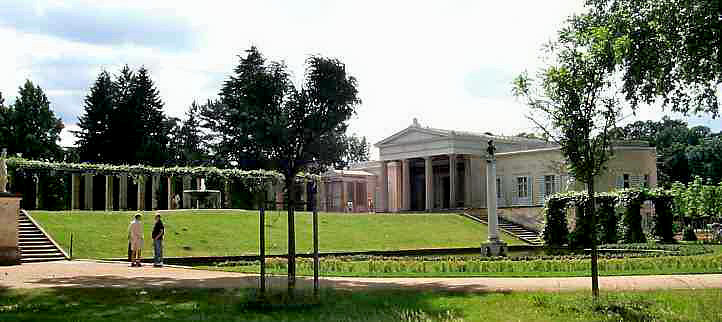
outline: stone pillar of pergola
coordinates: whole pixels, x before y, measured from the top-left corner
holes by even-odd
[[[183,176],[183,191],[192,189],[191,188],[191,182],[192,178],[189,176]],[[191,208],[191,200],[187,198],[183,198],[182,203],[182,208],[187,209]]]
[[[85,174],[84,177],[85,182],[84,197],[84,209],[89,210],[93,210],[93,175],[91,174]]]
[[[153,175],[152,176],[152,187],[151,196],[152,200],[151,205],[152,210],[155,210],[159,209],[160,184],[160,175],[155,174]]]
[[[114,201],[113,180],[114,176],[110,175],[106,175],[105,178],[105,210],[108,211],[112,211],[114,208]]]
[[[145,197],[146,193],[145,176],[141,175],[139,175],[137,181],[137,205],[136,209],[140,211],[145,209]]]
[[[80,199],[81,189],[81,178],[80,174],[77,174],[73,173],[71,179],[71,186],[72,184],[71,191],[72,198],[71,201],[71,209],[73,210],[77,210],[81,209]]]
[[[122,174],[119,178],[119,209],[121,210],[125,210],[129,209],[128,206],[128,175],[126,174]]]
[[[168,194],[167,195],[167,208],[170,209],[174,209],[178,207],[178,205],[174,205],[175,190],[174,177],[170,176],[171,177],[167,177]]]
[[[232,181],[229,179],[225,180],[224,181],[224,190],[223,194],[224,208],[229,209],[230,209],[232,205],[231,200],[231,196],[232,192],[231,189],[232,185]]]

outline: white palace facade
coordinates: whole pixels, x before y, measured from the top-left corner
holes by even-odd
[[[566,169],[564,159],[558,146],[541,140],[423,127],[415,120],[410,126],[375,144],[379,151],[379,160],[352,165],[349,170],[335,170],[324,174],[320,200],[321,210],[331,211],[388,212],[434,211],[486,207],[486,176],[487,142],[492,139],[496,147],[497,169],[497,201],[502,213],[529,224],[540,220],[540,212],[546,197],[556,192],[571,189],[577,190],[583,188],[570,177]],[[656,186],[656,149],[643,142],[624,142],[614,146],[614,153],[604,173],[598,177],[595,186],[598,191],[609,191],[614,189],[646,185],[652,187]]]

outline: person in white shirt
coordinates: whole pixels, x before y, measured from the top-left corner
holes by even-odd
[[[143,245],[143,226],[141,220],[141,215],[138,213],[130,224],[128,230],[128,237],[130,245],[131,251],[131,267],[141,267],[140,258]]]

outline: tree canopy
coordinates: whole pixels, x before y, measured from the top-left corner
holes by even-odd
[[[706,112],[717,118],[719,114],[720,83],[722,84],[722,18],[722,2],[718,0],[586,0],[587,12],[573,19],[575,28],[579,33],[590,35],[604,33],[611,35],[619,46],[619,59],[615,61],[615,67],[620,69],[623,81],[623,91],[627,100],[636,108],[640,103],[650,104],[658,102],[674,111],[686,113]]]
[[[59,143],[59,135],[64,126],[61,120],[56,117],[50,106],[49,100],[40,86],[34,84],[28,79],[24,84],[19,89],[18,95],[14,103],[9,106],[4,106],[3,100],[0,94],[0,128],[2,132],[0,139],[0,146],[8,148],[8,154],[14,154],[21,153],[23,157],[44,160],[61,160],[63,155]]]
[[[101,72],[85,98],[84,111],[79,120],[80,131],[76,132],[79,138],[78,144],[79,156],[82,161],[101,162],[116,164],[138,164],[161,165],[167,163],[169,158],[169,137],[172,124],[163,112],[164,105],[147,69],[143,67],[134,72],[126,64],[114,79],[105,71]]]

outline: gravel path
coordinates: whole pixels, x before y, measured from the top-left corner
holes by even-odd
[[[180,267],[153,268],[150,264],[140,268],[131,268],[126,264],[89,261],[58,261],[56,262],[23,264],[19,266],[0,267],[0,288],[88,287],[180,287],[224,288],[255,287],[259,284],[257,275],[191,269]],[[361,289],[379,288],[390,289],[412,288],[421,289],[472,292],[499,291],[565,291],[590,289],[590,279],[586,277],[548,278],[370,278],[326,277],[321,279],[322,288]],[[600,277],[600,289],[605,290],[636,290],[722,288],[722,274],[702,274],[698,275],[667,275]],[[283,288],[287,285],[285,278],[275,277],[269,282],[270,288]],[[312,288],[312,278],[300,277],[298,283],[301,288]]]

